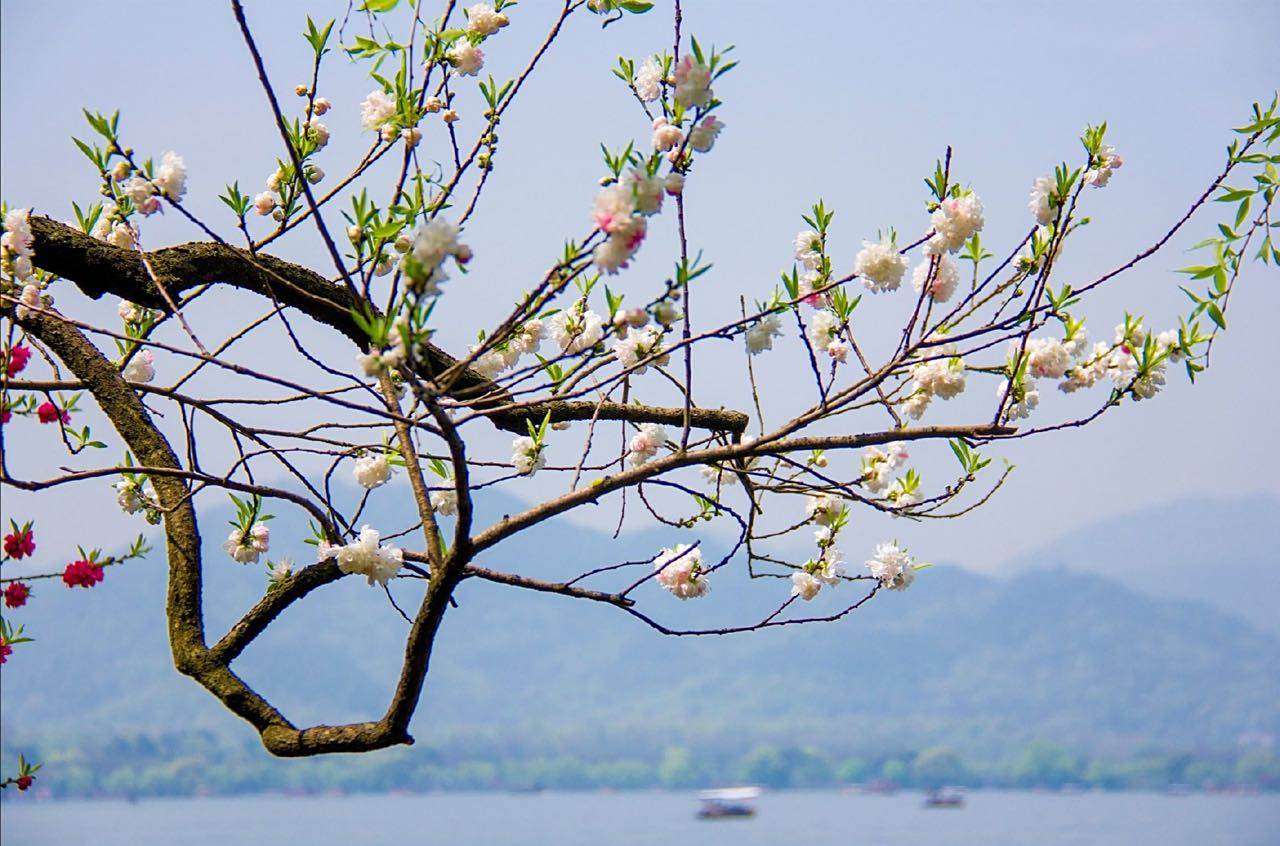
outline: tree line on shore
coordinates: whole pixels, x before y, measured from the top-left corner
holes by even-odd
[[[40,793],[51,797],[228,795],[270,792],[366,792],[456,790],[692,789],[742,781],[774,789],[824,788],[859,785],[880,789],[926,789],[947,785],[979,788],[1149,790],[1280,790],[1280,755],[1264,746],[1219,752],[1143,751],[1120,755],[1091,754],[1039,740],[994,755],[964,754],[946,746],[853,754],[833,753],[816,747],[761,743],[740,748],[680,746],[597,749],[586,755],[555,748],[453,749],[446,742],[435,748],[402,749],[358,758],[288,761],[270,758],[254,744],[198,733],[117,737],[77,743],[46,741],[38,751],[46,766],[39,783]]]

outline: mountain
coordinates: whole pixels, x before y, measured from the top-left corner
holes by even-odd
[[[785,627],[729,637],[665,638],[616,608],[469,580],[445,620],[413,731],[423,741],[461,733],[489,736],[510,746],[556,734],[590,745],[607,736],[645,743],[710,735],[768,739],[802,733],[817,742],[860,748],[942,742],[961,748],[1001,749],[1039,737],[1084,748],[1131,749],[1143,746],[1225,748],[1244,733],[1280,734],[1280,639],[1204,603],[1142,595],[1107,577],[1058,568],[1029,570],[1009,580],[988,579],[953,567],[926,570],[906,593],[885,593],[840,623]],[[159,556],[109,571],[105,583],[87,592],[41,581],[29,607],[12,613],[38,640],[18,648],[5,667],[1,700],[6,745],[27,737],[200,729],[245,734],[246,728],[170,665],[163,615],[164,577]],[[322,589],[283,616],[235,665],[238,672],[296,721],[343,721],[381,715],[398,668],[406,625],[380,592],[353,578]],[[591,566],[606,544],[615,560],[638,557],[677,539],[662,531],[610,541],[608,533],[552,522],[502,548],[490,566],[521,566],[548,577]],[[786,595],[786,583],[720,571],[708,598],[683,604],[649,584],[639,590],[648,612],[677,625],[716,625],[762,618]],[[212,640],[261,594],[265,580],[261,569],[236,565],[217,549],[217,538],[207,540],[208,631]],[[831,612],[857,596],[860,586],[846,585],[822,595],[805,612]],[[413,607],[417,590],[396,585],[400,607]],[[273,525],[278,540],[293,530],[283,517]],[[1131,556],[1124,567],[1152,566]]]
[[[1005,569],[1016,573],[1047,566],[1060,566],[1073,571],[1098,573],[1136,591],[1153,596],[1200,601],[1237,615],[1272,635],[1280,635],[1280,507],[1280,496],[1253,495],[1245,497],[1178,500],[1107,519],[1051,540],[1042,547],[1006,563]]]

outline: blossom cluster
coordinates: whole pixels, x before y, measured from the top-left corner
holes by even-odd
[[[160,198],[164,197],[173,202],[178,202],[185,196],[186,190],[187,172],[184,160],[172,150],[163,154],[160,165],[156,170],[154,177],[149,179],[141,173],[136,173],[123,183],[122,189],[136,210],[145,216],[149,216],[161,210]]]
[[[680,544],[674,547],[661,549],[653,564],[657,580],[662,587],[678,598],[684,600],[705,596],[710,590],[709,580],[702,570],[702,557],[700,548],[686,544]]]
[[[403,549],[381,543],[380,533],[366,524],[361,530],[356,540],[351,543],[339,546],[321,542],[318,551],[318,561],[335,558],[341,571],[348,574],[354,573],[367,576],[369,586],[375,583],[385,586],[389,580],[395,577],[403,565]]]
[[[873,578],[878,579],[881,585],[892,590],[905,590],[914,580],[917,567],[912,556],[895,542],[886,542],[877,545],[872,557],[865,562]]]
[[[269,551],[270,529],[264,522],[256,522],[247,530],[237,527],[232,530],[223,545],[225,551],[236,561],[243,564],[250,563],[257,563],[261,555]]]

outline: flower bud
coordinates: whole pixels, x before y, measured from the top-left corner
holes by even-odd
[[[444,111],[442,118],[445,122],[450,124],[459,120],[460,118],[456,110],[451,108]]]

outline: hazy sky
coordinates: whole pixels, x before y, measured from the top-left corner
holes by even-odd
[[[689,180],[690,241],[716,266],[694,295],[706,312],[729,317],[740,295],[765,298],[789,263],[800,214],[820,195],[836,210],[833,254],[847,271],[862,240],[891,225],[908,238],[927,229],[922,180],[948,143],[955,149],[954,171],[982,195],[988,213],[983,243],[1003,255],[1029,225],[1025,196],[1032,180],[1063,159],[1079,159],[1078,133],[1087,123],[1106,120],[1126,163],[1107,189],[1086,195],[1093,224],[1079,237],[1058,281],[1087,281],[1142,250],[1169,227],[1221,168],[1224,147],[1255,99],[1269,100],[1277,82],[1273,35],[1280,30],[1280,5],[1269,3],[687,3],[686,28],[706,43],[735,44],[739,68],[716,85],[727,130]],[[93,201],[96,176],[68,137],[87,133],[79,108],[122,109],[125,137],[144,155],[180,151],[190,168],[188,205],[231,235],[230,219],[215,196],[232,180],[256,193],[281,149],[227,3],[43,2],[7,0],[0,9],[3,56],[0,170],[5,201],[69,218],[70,200]],[[1091,520],[1186,496],[1280,492],[1280,458],[1268,434],[1279,411],[1272,330],[1280,308],[1277,273],[1254,265],[1231,300],[1231,331],[1215,350],[1212,370],[1194,389],[1178,371],[1156,401],[1122,409],[1091,428],[996,450],[1019,466],[1002,495],[967,520],[893,528],[925,555],[985,568]],[[635,57],[670,46],[670,15],[659,9],[602,31],[593,16],[578,15],[502,123],[498,169],[466,238],[477,251],[473,274],[453,286],[440,311],[441,345],[459,350],[550,262],[564,238],[584,231],[600,165],[597,145],[648,139],[648,126],[610,71],[620,53]],[[1142,312],[1157,329],[1175,325],[1184,301],[1172,269],[1192,262],[1182,249],[1211,232],[1220,206],[1199,218],[1185,236],[1086,309],[1093,338],[1107,338],[1127,307]],[[306,77],[309,49],[299,35],[305,14],[340,17],[346,3],[247,2],[248,13],[282,96]],[[344,171],[368,142],[359,129],[359,103],[371,86],[363,71],[335,55],[322,78],[334,140],[320,158],[331,179]],[[79,539],[110,546],[114,509],[104,485],[81,493],[61,492],[38,504],[5,490],[5,516],[48,518],[74,507],[91,537],[48,538],[48,552]],[[512,25],[486,44],[487,70],[504,79],[522,68],[559,3],[525,0],[512,13]],[[768,403],[791,409],[812,399],[804,363],[794,345],[757,360]],[[673,214],[660,218],[633,269],[612,284],[638,301],[654,291],[670,268]],[[726,346],[706,356],[699,398],[747,409],[741,350]],[[8,431],[5,446],[27,475],[45,475],[62,458],[51,429],[22,421]],[[899,313],[877,300],[863,303],[854,326],[873,348],[890,338]],[[173,214],[144,223],[150,246],[197,238],[198,234]],[[329,263],[309,231],[281,252],[323,270]],[[1046,384],[1038,422],[1080,411]],[[478,109],[464,107],[462,128],[479,125]],[[349,361],[347,341],[334,339],[335,361]],[[992,384],[976,383],[986,401]]]

